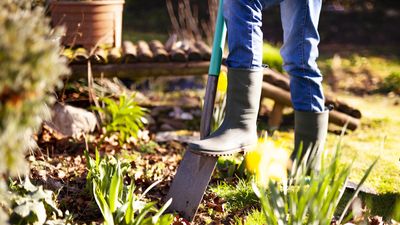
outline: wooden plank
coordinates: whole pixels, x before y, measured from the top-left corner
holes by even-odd
[[[217,161],[218,157],[198,155],[187,150],[179,166],[177,172],[173,181],[166,199],[173,198],[172,203],[169,208],[169,212],[177,212],[182,216],[190,221],[194,219],[196,213],[209,182]],[[216,90],[218,78],[217,76],[208,76],[208,80],[206,88],[206,93],[201,121],[200,130],[201,139],[209,135],[211,127],[210,123],[215,100]]]
[[[175,62],[157,63],[143,63],[121,64],[93,65],[92,66],[92,72],[95,77],[102,74],[106,77],[133,78],[147,77],[170,76],[184,76],[203,75],[208,73],[209,62],[204,61],[200,62],[185,62],[179,63]],[[87,64],[72,64],[68,67],[70,67],[72,72],[70,79],[74,79],[83,78],[87,77]]]

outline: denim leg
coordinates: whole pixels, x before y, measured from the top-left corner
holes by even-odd
[[[262,14],[261,12],[263,8],[259,0],[224,0],[224,16],[227,27],[227,38],[229,53],[227,60],[227,65],[232,68],[255,69],[262,69],[262,58],[263,36],[261,29],[262,21]]]
[[[322,81],[322,76],[316,63],[318,52],[319,35],[317,29],[321,7],[321,0],[284,0],[281,4],[281,17],[284,34],[284,44],[281,49],[281,54],[284,60],[284,69],[290,74],[291,80],[290,84],[293,108],[299,111],[320,112],[324,111],[324,97],[321,83]]]

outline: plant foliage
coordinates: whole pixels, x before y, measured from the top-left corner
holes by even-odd
[[[274,225],[283,224],[294,225],[309,224],[328,225],[330,224],[345,189],[345,186],[351,170],[352,164],[340,165],[340,144],[336,150],[332,159],[323,159],[321,163],[321,171],[314,171],[310,169],[311,164],[308,159],[309,151],[306,152],[304,159],[300,161],[300,153],[294,162],[287,181],[280,184],[272,180],[269,181],[266,187],[259,187],[253,182],[253,189],[261,201],[262,209],[265,215],[267,224]],[[339,225],[352,202],[358,194],[361,186],[365,181],[377,161],[375,161],[367,170],[339,220]]]
[[[384,79],[381,85],[381,89],[382,91],[387,93],[389,92],[393,92],[397,94],[400,94],[400,72],[394,72],[392,73]]]
[[[26,150],[35,146],[33,135],[34,131],[40,126],[42,119],[50,115],[47,111],[46,104],[52,103],[54,99],[50,94],[54,88],[61,85],[60,76],[69,73],[64,60],[59,57],[60,48],[56,36],[61,32],[52,30],[49,25],[49,20],[45,18],[44,11],[41,7],[33,7],[30,0],[7,0],[0,3],[0,86],[0,174],[8,173],[12,176],[27,171],[27,166],[24,159]],[[0,178],[0,192],[4,192],[5,185],[4,180]],[[8,195],[1,194],[0,199],[1,204],[6,204],[7,200],[3,199]],[[0,215],[0,220],[6,216]]]
[[[46,112],[46,103],[50,103],[54,100],[49,93],[57,86],[61,85],[59,76],[67,74],[67,68],[64,61],[59,57],[59,52],[60,48],[58,44],[54,33],[49,26],[49,21],[45,18],[43,10],[39,7],[32,10],[27,5],[26,1],[2,1],[0,4],[0,32],[2,37],[0,41],[0,91],[0,152],[4,155],[0,159],[0,173],[9,172],[15,175],[18,170],[24,166],[24,153],[26,149],[33,146],[34,142],[31,138],[35,129],[41,124],[42,119],[49,115]]]
[[[105,122],[106,136],[116,133],[118,134],[118,139],[121,144],[125,143],[130,136],[137,137],[139,130],[143,128],[145,120],[144,116],[147,114],[147,110],[139,106],[135,100],[133,95],[128,96],[124,95],[121,95],[118,102],[117,102],[110,98],[105,97],[101,99],[104,103],[104,108],[95,107],[95,109],[101,113],[103,113],[105,117]]]
[[[12,199],[12,213],[10,219],[11,224],[36,224],[40,225],[51,219],[59,218],[63,216],[63,214],[57,207],[55,194],[49,190],[44,190],[42,186],[34,186],[30,181],[28,177],[25,177],[25,181],[21,184],[17,184],[12,181],[10,187],[13,192]]]
[[[172,203],[172,198],[168,201],[159,209],[156,208],[156,202],[151,202],[147,203],[143,200],[145,196],[159,181],[154,183],[140,195],[135,195],[135,185],[132,181],[129,185],[124,185],[124,178],[130,166],[128,163],[124,163],[114,157],[108,158],[101,158],[97,150],[95,159],[92,159],[87,152],[85,154],[87,159],[89,172],[87,176],[88,183],[91,183],[91,185],[94,197],[107,225],[119,224],[124,225],[149,225],[153,224],[158,225],[168,225],[172,223],[173,219],[173,214],[168,214],[162,215],[167,208]]]

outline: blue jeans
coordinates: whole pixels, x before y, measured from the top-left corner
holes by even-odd
[[[284,62],[283,68],[290,74],[290,80],[291,98],[294,109],[299,111],[320,112],[324,111],[324,97],[321,84],[322,80],[322,76],[316,63],[318,52],[319,35],[317,29],[321,7],[322,0],[225,0],[224,5],[224,17],[226,22],[228,34],[228,43],[229,53],[227,61],[228,67],[234,68],[257,69],[262,69],[262,63],[263,35],[261,30],[262,22],[262,10],[270,6],[280,3],[281,11],[281,18],[284,34],[284,43],[281,49],[281,54],[283,58]]]

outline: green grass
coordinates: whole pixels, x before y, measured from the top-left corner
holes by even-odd
[[[240,179],[238,183],[234,185],[225,182],[221,182],[214,186],[214,185],[210,187],[210,190],[215,193],[220,197],[224,198],[227,201],[226,210],[228,213],[236,210],[240,210],[246,208],[250,208],[254,206],[259,204],[259,201],[257,197],[254,193],[251,186],[250,182]]]
[[[244,218],[235,217],[236,223],[238,225],[256,225],[265,224],[266,219],[264,213],[257,209],[254,209]]]
[[[346,135],[343,140],[343,155],[346,160],[351,160],[355,158],[354,166],[351,174],[350,179],[357,182],[362,176],[363,172],[373,162],[375,158],[380,157],[378,163],[367,180],[366,185],[375,189],[380,194],[384,194],[391,193],[400,194],[400,164],[399,160],[400,152],[399,136],[400,124],[400,108],[394,104],[396,100],[380,95],[360,97],[356,97],[348,95],[342,95],[338,98],[345,101],[354,107],[360,109],[363,114],[361,122],[361,127],[357,130]],[[328,137],[327,148],[330,149],[334,146],[337,137],[331,133]]]

